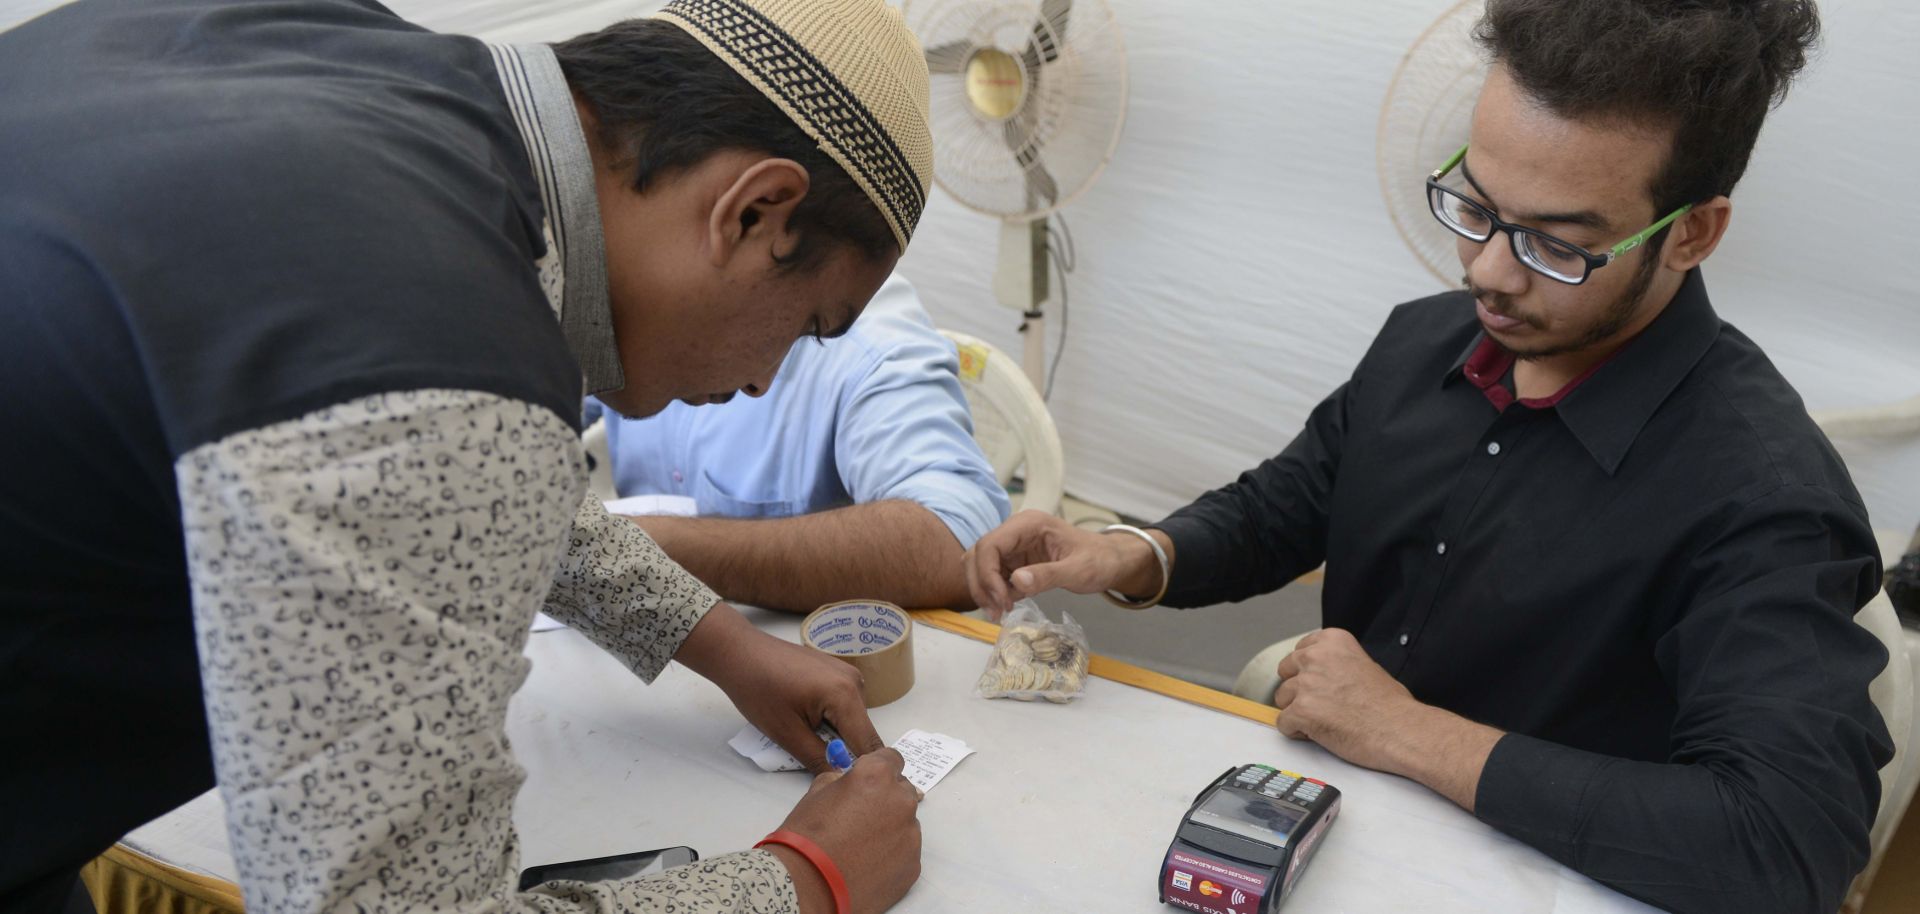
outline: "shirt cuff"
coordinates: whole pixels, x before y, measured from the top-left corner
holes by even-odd
[[[721,914],[800,914],[800,904],[789,872],[776,856],[762,849],[717,856],[636,879],[587,882],[560,879],[534,887],[528,892],[570,903],[585,911],[694,911]]]
[[[672,560],[635,522],[609,515],[598,498],[588,493],[580,503],[545,604],[546,611],[616,656],[645,681],[652,682],[667,665],[691,631],[720,599],[712,590]]]
[[[1496,743],[1483,769],[1475,794],[1475,814],[1478,819],[1576,869],[1577,837],[1598,798],[1589,797],[1589,789],[1598,779],[1604,768],[1616,760],[1519,734],[1509,732]]]
[[[927,509],[944,523],[963,549],[970,549],[980,538],[1006,520],[1011,510],[1003,492],[997,497],[979,483],[966,477],[946,472],[921,472],[886,490],[881,498],[913,501]],[[985,482],[998,490],[997,484],[990,479]]]
[[[772,912],[799,914],[800,905],[792,875],[777,856],[763,848],[725,855],[715,860],[723,860],[730,857],[739,859],[736,877],[756,887],[771,903],[765,910]]]
[[[777,856],[762,849],[720,855],[701,862],[667,871],[680,874],[682,884],[674,896],[676,901],[691,902],[694,910],[709,910],[701,903],[719,899],[738,899],[739,904],[726,906],[722,910],[768,914],[800,914],[800,904],[791,874]]]
[[[1186,607],[1219,602],[1206,594],[1219,586],[1219,571],[1226,566],[1228,557],[1222,545],[1213,535],[1213,529],[1203,521],[1177,513],[1147,527],[1165,532],[1174,545],[1172,573],[1165,593],[1160,601],[1163,606]]]

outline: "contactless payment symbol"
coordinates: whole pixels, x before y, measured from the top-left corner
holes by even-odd
[[[1175,870],[1172,874],[1172,878],[1171,883],[1174,888],[1188,891],[1192,891],[1192,878],[1191,874]]]
[[[1237,906],[1245,903],[1247,896],[1240,890],[1236,888],[1232,890],[1231,904]]]
[[[1224,894],[1224,889],[1220,886],[1213,883],[1209,880],[1202,880],[1199,886],[1199,890],[1202,895],[1210,897]]]

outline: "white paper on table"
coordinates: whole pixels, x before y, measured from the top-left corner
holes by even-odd
[[[661,515],[690,517],[697,515],[697,503],[693,498],[681,495],[665,494],[648,494],[627,497],[604,502],[606,510],[611,514],[627,516]]]
[[[915,729],[902,735],[893,746],[905,759],[904,775],[923,793],[928,792],[966,757],[974,752],[965,742],[949,736]],[[766,772],[804,770],[804,765],[751,725],[747,725],[729,741],[728,745]],[[824,740],[833,738],[833,734],[824,728],[816,731]]]
[[[755,763],[761,770],[770,772],[779,771],[804,770],[805,766],[768,737],[751,725],[747,725],[729,741],[728,745],[737,752]]]
[[[651,515],[660,516],[696,516],[697,505],[694,499],[686,496],[666,494],[650,494],[605,501],[604,506],[610,514],[629,516]],[[537,613],[529,630],[535,633],[564,628],[565,624],[544,613]]]
[[[907,731],[892,745],[905,759],[904,775],[924,794],[929,792],[956,766],[974,751],[965,742],[949,736],[916,729]]]

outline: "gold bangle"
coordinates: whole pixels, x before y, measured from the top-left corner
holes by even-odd
[[[1124,532],[1140,537],[1149,545],[1158,561],[1161,578],[1160,588],[1154,596],[1142,601],[1136,601],[1111,589],[1105,590],[1102,595],[1114,605],[1131,610],[1143,610],[1157,605],[1167,592],[1170,581],[1170,561],[1160,544],[1147,532],[1131,525],[1121,524],[1112,524],[1102,528],[1101,533]]]

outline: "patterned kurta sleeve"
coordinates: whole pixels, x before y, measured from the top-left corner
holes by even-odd
[[[609,514],[600,500],[588,493],[578,504],[544,611],[572,627],[627,664],[638,675],[650,683],[665,667],[692,629],[721,597],[671,559],[636,523]]]
[[[578,439],[565,421],[544,409],[489,394],[430,390],[366,397],[197,447],[176,461],[205,699],[231,844],[249,911],[658,911],[793,912],[798,903],[783,865],[763,851],[725,855],[638,880],[591,884],[558,881],[516,895],[519,855],[510,809],[525,772],[512,760],[505,736],[506,705],[530,666],[521,652],[532,615],[558,579],[575,573],[570,609],[601,586],[652,588],[648,578],[592,571],[584,566],[609,534],[581,538],[576,517],[584,477]],[[637,623],[619,629],[624,644],[656,633]],[[635,653],[665,663],[660,649]]]

